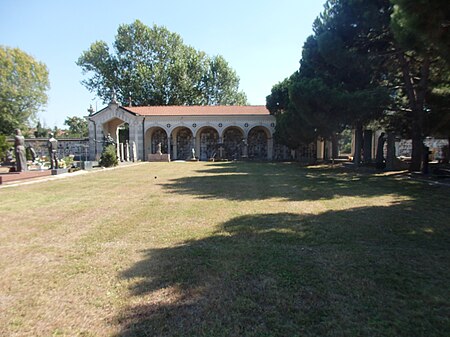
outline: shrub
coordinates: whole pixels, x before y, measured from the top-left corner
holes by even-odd
[[[117,166],[118,164],[118,160],[116,152],[116,149],[114,145],[110,145],[105,147],[104,148],[99,161],[100,166],[106,167]]]
[[[4,160],[5,159],[7,150],[11,147],[11,144],[8,143],[5,135],[0,134],[0,160]]]
[[[74,160],[74,155],[70,155],[63,158],[63,159],[65,163],[67,168],[69,168],[73,166]]]

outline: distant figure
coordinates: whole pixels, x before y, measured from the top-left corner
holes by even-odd
[[[106,147],[110,145],[115,145],[116,143],[113,138],[112,138],[110,133],[108,133],[104,140],[104,146]]]
[[[16,129],[15,132],[15,143],[14,150],[15,148],[16,167],[16,171],[18,172],[22,172],[27,171],[27,164],[26,155],[25,140],[21,133],[21,129]]]
[[[13,147],[10,147],[9,150],[6,151],[5,163],[9,164],[10,163],[11,163],[13,159],[14,149]]]
[[[245,139],[242,139],[241,144],[242,145],[238,146],[242,148],[242,154],[241,156],[245,158],[249,157],[248,156],[248,144],[247,139],[243,138]]]
[[[130,147],[128,141],[129,140],[126,140],[124,146],[125,161],[130,161]]]
[[[47,144],[49,152],[49,157],[51,165],[51,169],[57,169],[58,167],[58,160],[57,156],[58,142],[54,137],[53,133],[49,133],[49,137],[50,137]]]
[[[196,149],[192,148],[192,159],[195,160],[196,159],[195,154],[195,150]]]
[[[32,158],[32,162],[34,163],[36,161],[37,155],[35,150],[30,144],[27,149]]]
[[[384,145],[386,140],[384,132],[382,132],[379,137],[378,140],[376,156],[376,168],[382,170],[385,168],[386,164],[385,165],[384,150]]]
[[[157,145],[157,151],[156,153],[160,155],[162,155],[162,145],[160,141]]]

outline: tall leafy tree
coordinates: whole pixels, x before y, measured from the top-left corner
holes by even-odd
[[[326,125],[334,129],[345,124],[356,129],[356,141],[361,140],[362,125],[376,119],[382,119],[388,123],[387,128],[395,130],[412,139],[413,146],[411,170],[419,170],[421,164],[424,136],[449,131],[449,119],[448,104],[450,92],[447,49],[448,45],[449,5],[445,2],[438,0],[431,5],[429,1],[387,0],[328,0],[325,5],[324,11],[314,23],[314,35],[308,38],[304,46],[297,84],[290,84],[289,97],[291,104],[288,113],[298,113],[301,119],[315,125],[319,133],[327,134]],[[357,152],[354,160],[359,161]],[[320,121],[327,123],[321,126]]]
[[[297,80],[299,73],[295,71],[295,73],[272,87],[271,94],[266,97],[266,106],[272,115],[276,116],[277,120],[275,134],[277,141],[291,148],[296,148],[302,144],[309,143],[316,139],[317,135],[317,129],[301,116],[296,109],[291,99],[292,87]]]
[[[408,125],[406,129],[412,140],[412,155],[411,170],[416,171],[420,169],[423,149],[423,141],[426,136],[436,132],[436,129],[448,129],[448,122],[442,124],[440,120],[449,120],[448,109],[444,108],[450,97],[449,67],[448,54],[450,50],[449,44],[448,29],[450,22],[450,5],[445,1],[426,1],[420,0],[416,1],[392,0],[394,5],[392,14],[391,27],[394,35],[393,40],[393,47],[395,54],[393,65],[397,67],[400,78],[401,88],[400,94],[406,100],[401,115]]]
[[[297,115],[296,119],[301,121],[302,129],[293,123],[286,125],[286,129],[291,128],[298,128],[299,133],[309,128],[307,135],[311,135],[313,130],[316,135],[336,141],[335,136],[344,128],[349,126],[355,128],[360,139],[363,125],[380,116],[390,102],[388,91],[379,86],[381,75],[379,70],[374,66],[377,62],[368,57],[368,51],[378,47],[367,37],[378,29],[377,16],[372,14],[372,9],[377,7],[370,1],[345,1],[327,1],[324,11],[314,24],[314,34],[307,39],[303,47],[302,57],[298,76],[291,77],[288,87],[288,94],[289,102],[286,114]],[[268,106],[271,100],[276,99],[274,90],[268,98]],[[360,153],[356,153],[354,162],[359,163],[360,159]],[[296,120],[291,117],[283,117],[284,121],[289,119]]]
[[[85,74],[89,73],[91,77],[83,81],[83,84],[106,102],[111,98],[111,91],[115,90],[118,100],[124,104],[129,103],[130,96],[134,105],[172,105],[243,104],[247,103],[245,94],[239,90],[239,79],[235,72],[221,56],[210,57],[204,53],[184,44],[182,39],[178,34],[170,32],[166,28],[155,25],[149,27],[137,20],[131,24],[119,26],[112,52],[104,41],[98,41],[92,44],[89,50],[83,52],[77,62]]]
[[[50,88],[48,76],[48,71],[46,65],[36,60],[31,56],[19,49],[0,46],[0,134],[12,134],[15,128],[20,128],[27,127],[29,122],[47,102],[47,96],[46,92]]]
[[[88,135],[88,123],[86,119],[75,116],[71,117],[67,117],[64,123],[66,125],[70,128],[69,129],[70,136],[77,137],[87,137]]]
[[[392,27],[398,39],[408,46],[422,49],[424,47],[427,49],[431,48],[449,64],[450,60],[448,56],[450,53],[450,3],[446,0],[413,0],[390,0],[394,4],[392,16]]]
[[[36,138],[47,137],[49,130],[48,128],[42,126],[41,122],[39,121],[38,120],[35,128],[34,135]]]

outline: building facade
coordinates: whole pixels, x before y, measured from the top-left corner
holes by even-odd
[[[192,158],[193,154],[200,160],[210,160],[211,158],[264,160],[289,159],[290,151],[274,144],[273,135],[275,128],[275,117],[271,115],[265,106],[166,106],[124,107],[112,101],[107,107],[88,116],[89,126],[90,160],[98,160],[103,148],[104,138],[109,134],[119,146],[117,148],[135,148],[136,160],[148,161],[149,154],[155,154],[160,148],[162,153],[169,154],[172,160],[187,160]]]

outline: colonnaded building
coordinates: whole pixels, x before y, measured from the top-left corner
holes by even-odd
[[[131,106],[123,107],[113,100],[107,107],[96,112],[92,111],[88,118],[89,124],[90,160],[98,160],[103,148],[105,137],[109,134],[118,145],[119,153],[122,160],[129,147],[132,154],[134,150],[137,160],[147,161],[161,149],[162,154],[170,154],[170,160],[191,160],[193,155],[200,160],[220,159],[237,160],[241,159],[258,160],[287,160],[304,158],[305,160],[323,157],[323,146],[318,143],[309,144],[295,151],[274,142],[275,117],[271,115],[265,106]]]

